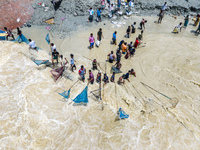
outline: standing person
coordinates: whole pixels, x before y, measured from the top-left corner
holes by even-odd
[[[105,0],[101,0],[101,8],[104,9],[105,7]]]
[[[128,50],[131,50],[133,46],[133,42],[130,42],[130,44],[128,44]]]
[[[17,36],[18,34],[21,38],[22,32],[19,28],[18,26],[17,28]]]
[[[184,24],[184,28],[186,28],[189,22],[189,15],[187,15],[184,20],[185,20]]]
[[[120,10],[121,4],[121,0],[117,0],[118,10],[119,12]]]
[[[93,67],[93,71],[94,70],[96,69],[97,71],[97,62],[95,58],[92,63]]]
[[[122,54],[126,54],[127,48],[126,44],[127,45],[126,41],[125,43],[122,44]]]
[[[56,51],[56,45],[52,43],[51,42],[51,48],[53,53],[54,51],[55,49]]]
[[[82,65],[80,69],[79,70],[79,74],[81,78],[81,79],[84,83],[85,79],[86,69],[85,69],[83,65]]]
[[[125,84],[125,80],[124,80],[126,75],[124,73],[119,79],[118,83],[119,85],[124,84]]]
[[[71,57],[70,60],[71,65],[70,63],[72,72],[75,72],[73,70],[75,69],[76,71],[76,66],[74,62],[76,62],[74,59],[74,55],[72,54],[69,56]]]
[[[129,76],[131,73],[130,69],[127,74],[126,72],[125,79],[129,80],[127,81],[130,82],[129,77]]]
[[[136,78],[136,74],[134,70],[135,69],[131,69],[131,73],[130,74],[135,76]]]
[[[148,22],[144,19],[142,19],[142,21],[140,23],[140,29],[143,30],[143,26],[145,30],[145,23]]]
[[[110,81],[115,83],[115,73],[114,71],[111,77]]]
[[[109,79],[107,75],[106,74],[105,72],[103,80],[104,81],[104,85],[108,83],[109,83]]]
[[[132,33],[135,33],[136,31],[136,22],[134,22],[132,26]]]
[[[56,61],[58,65],[58,60],[59,54],[54,48],[54,52],[52,52],[52,62],[53,66],[55,66],[54,62],[56,59]]]
[[[120,41],[120,42],[118,46],[119,46],[119,50],[123,49],[122,48],[122,44],[124,44],[124,40]]]
[[[29,50],[32,49],[36,50],[38,52],[37,48],[35,44],[35,41],[32,41],[30,38],[29,40]]]
[[[143,29],[140,34],[138,36],[139,43],[141,44],[143,39]]]
[[[114,44],[116,45],[117,43],[116,36],[117,32],[116,30],[113,34],[113,39],[112,37],[113,43]]]
[[[176,33],[177,33],[181,32],[182,26],[182,22],[181,22],[174,28],[173,32]]]
[[[91,71],[90,69],[89,72],[89,77],[88,82],[92,84],[94,83],[94,76],[92,72]]]
[[[120,70],[122,66],[123,65],[119,62],[121,61],[117,61],[115,65],[113,66],[116,66],[116,70],[117,68],[120,72]]]
[[[100,7],[97,11],[97,22],[101,22],[101,10]]]
[[[97,77],[96,79],[97,83],[101,83],[101,72],[98,72]]]
[[[159,15],[158,24],[161,23],[164,16],[164,12],[161,8]]]
[[[113,52],[112,50],[110,54],[108,54],[110,64],[111,62],[112,64],[114,60],[115,62],[115,54],[114,56]]]
[[[104,37],[102,31],[102,29],[101,27],[97,33],[97,38],[100,42],[103,36],[104,39]]]
[[[127,33],[126,37],[129,38],[130,36],[131,27],[129,25],[128,28],[126,32]]]
[[[110,0],[107,0],[107,2],[110,6]]]
[[[130,57],[133,57],[135,53],[135,48],[132,48],[130,51]]]
[[[89,11],[89,15],[88,22],[92,22],[93,20],[94,11],[93,11],[92,7],[87,11]]]
[[[110,6],[110,13],[112,16],[113,18],[114,11],[114,7],[112,3]]]
[[[8,37],[12,37],[13,39],[14,40],[15,40],[14,35],[13,35],[11,30],[9,29],[6,28],[8,27],[4,27],[4,28],[6,32],[6,34],[9,34],[6,36],[6,40],[8,40]]]
[[[196,31],[195,32],[195,33],[199,33],[200,31],[200,22],[199,25]]]
[[[67,58],[63,59],[63,55],[60,55],[60,67],[65,66],[68,62],[68,60],[66,59]]]
[[[119,50],[118,49],[116,53],[117,61],[119,61],[120,63],[121,59],[121,51]]]
[[[167,9],[167,2],[165,2],[161,9],[163,12]]]
[[[89,36],[90,49],[91,51],[91,47],[92,49],[94,47],[95,37],[94,39],[92,32],[90,38]]]
[[[130,51],[128,49],[125,56],[125,59],[128,59],[130,55]]]
[[[138,47],[140,43],[139,44],[139,39],[137,37],[134,44],[134,48],[137,48]]]

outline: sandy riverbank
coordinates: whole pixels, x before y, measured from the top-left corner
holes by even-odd
[[[28,46],[23,44],[16,44],[9,42],[0,42],[1,47],[0,64],[0,71],[1,81],[0,86],[1,120],[0,118],[1,130],[0,147],[7,149],[51,149],[157,149],[199,149],[199,142],[200,138],[199,127],[199,118],[200,112],[198,108],[200,104],[199,97],[200,89],[198,85],[200,82],[199,74],[199,37],[195,36],[191,31],[197,29],[190,25],[181,34],[172,34],[171,31],[183,18],[174,19],[168,16],[165,17],[162,24],[158,25],[153,22],[158,19],[154,17],[145,17],[148,21],[144,35],[144,43],[147,43],[136,50],[136,54],[133,58],[126,60],[122,57],[122,70],[125,74],[129,69],[134,68],[136,72],[137,77],[130,76],[131,83],[126,82],[126,86],[120,86],[110,82],[102,91],[104,107],[102,112],[102,103],[98,101],[95,97],[89,94],[89,104],[86,106],[73,106],[70,99],[66,101],[56,92],[62,89],[67,89],[75,82],[78,77],[77,72],[81,65],[85,66],[88,71],[91,67],[91,61],[82,57],[85,56],[92,59],[96,58],[100,63],[105,61],[108,53],[112,50],[116,51],[117,46],[110,45],[111,36],[115,30],[118,32],[117,37],[118,43],[122,38],[128,42],[133,41],[140,31],[139,30],[128,39],[123,38],[128,25],[134,21],[139,22],[143,17],[132,16],[129,20],[120,20],[127,23],[119,28],[114,27],[111,23],[106,21],[94,26],[84,28],[80,28],[70,36],[63,40],[54,38],[50,38],[57,46],[59,52],[69,59],[69,55],[73,53],[77,62],[77,69],[74,73],[68,72],[74,81],[63,78],[54,83],[50,73],[50,68],[38,67],[28,58],[33,57],[40,59],[49,59],[49,47],[44,39],[48,32],[43,28],[35,27],[22,29],[24,35],[36,41],[37,46],[41,47],[42,51],[37,52],[33,51],[28,52]],[[104,38],[100,47],[92,49],[91,51],[87,48],[89,45],[88,39],[91,32],[95,35],[100,27],[103,29]],[[152,91],[148,91],[140,82],[141,81],[149,85],[172,98],[175,97],[180,101],[175,108],[171,108],[171,104],[168,99]],[[121,106],[130,116],[129,120],[115,121],[117,109]],[[71,99],[75,98],[87,84],[80,82],[71,90]],[[89,92],[99,87],[96,82],[94,85],[89,85]],[[111,76],[110,71],[111,64],[107,63],[107,72],[109,77]],[[140,104],[143,100],[147,102],[145,108]],[[123,99],[130,100],[129,107]],[[132,85],[139,91],[140,95],[135,91]],[[105,65],[102,63],[101,66],[104,70]],[[96,78],[97,71],[93,72]],[[117,80],[120,75],[116,75]]]

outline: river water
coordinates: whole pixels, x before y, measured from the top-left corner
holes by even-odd
[[[102,90],[102,101],[100,101],[89,92],[98,89],[98,82],[88,86],[88,92],[89,102],[87,106],[77,106],[72,103],[71,99],[74,99],[84,88],[88,84],[79,82],[71,89],[70,100],[63,99],[58,93],[69,89],[78,78],[77,72],[81,65],[85,66],[87,70],[86,78],[88,75],[88,70],[91,69],[91,62],[88,58],[92,59],[96,58],[100,64],[102,72],[108,73],[109,79],[111,76],[110,69],[112,65],[105,62],[108,53],[112,50],[116,51],[117,46],[110,45],[112,33],[116,30],[118,43],[122,38],[127,42],[134,41],[139,32],[139,30],[128,39],[124,38],[125,32],[128,25],[134,21],[138,22],[143,18],[134,16],[128,20],[121,20],[121,22],[126,22],[126,24],[115,27],[110,22],[99,23],[99,25],[81,27],[73,34],[65,39],[59,41],[55,36],[51,39],[57,46],[58,51],[62,54],[69,60],[71,52],[75,55],[77,70],[73,73],[67,69],[67,77],[62,77],[55,83],[50,73],[51,68],[40,66],[36,66],[30,58],[41,59],[50,59],[49,52],[49,47],[44,39],[47,32],[44,28],[36,27],[29,29],[22,29],[25,36],[36,41],[37,46],[43,49],[38,52],[31,50],[29,52],[27,44],[18,44],[11,42],[0,42],[0,111],[0,145],[1,149],[65,149],[70,150],[89,149],[93,150],[108,149],[137,150],[148,149],[157,150],[200,149],[200,82],[199,73],[200,69],[199,48],[200,44],[199,37],[195,36],[191,31],[197,29],[190,25],[179,34],[171,34],[172,28],[184,19],[180,17],[176,20],[168,16],[165,17],[162,24],[158,25],[153,22],[158,19],[154,17],[146,17],[148,21],[144,35],[143,43],[136,51],[136,55],[132,58],[127,60],[122,57],[122,70],[124,74],[133,67],[136,72],[137,77],[130,76],[131,82],[126,81],[126,85],[122,86],[115,83],[110,83],[104,86]],[[87,47],[89,46],[88,40],[90,33],[94,33],[95,39],[99,26],[103,29],[104,38],[99,48],[95,48],[90,51]],[[127,120],[116,121],[117,111],[120,107],[131,116]],[[172,98],[172,101],[140,83],[142,82]],[[116,74],[116,80],[123,74]],[[98,71],[93,71],[95,78]],[[171,105],[178,103],[175,108]],[[98,95],[98,91],[94,94]]]

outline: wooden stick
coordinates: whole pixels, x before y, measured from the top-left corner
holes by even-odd
[[[52,37],[54,38],[50,30],[48,30]]]
[[[75,84],[79,82],[79,79],[69,88],[70,90]]]

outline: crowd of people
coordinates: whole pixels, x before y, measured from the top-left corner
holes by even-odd
[[[143,36],[145,28],[145,24],[147,23],[147,20],[143,19],[142,20],[139,24],[141,31],[140,33],[137,37],[134,42],[132,41],[129,43],[123,40],[120,41],[117,47],[115,56],[114,51],[112,51],[107,55],[108,59],[107,61],[112,64],[113,64],[111,68],[112,72],[112,76],[110,77],[110,81],[108,76],[105,72],[102,78],[102,76],[100,70],[98,73],[96,77],[96,82],[100,84],[102,80],[104,84],[106,84],[110,82],[115,82],[115,74],[120,73],[122,73],[121,70],[122,67],[121,60],[123,54],[125,59],[131,58],[133,57],[135,53],[137,48],[142,44],[143,40]],[[67,59],[62,57],[64,55],[60,55],[56,48],[56,46],[53,42],[49,45],[51,46],[52,56],[52,65],[55,66],[55,64],[60,64],[61,67],[67,65],[65,64],[69,63]],[[129,75],[134,75],[136,78],[136,74],[133,68],[126,73],[121,76],[120,76],[117,82],[119,84],[124,84],[126,79],[129,83],[130,82]],[[113,16],[115,12],[120,10],[121,4],[121,0],[117,0],[117,8],[115,8],[113,4],[110,3],[110,0],[107,0],[108,8],[110,10],[111,16]],[[126,38],[130,38],[131,34],[135,34],[136,32],[136,22],[133,22],[133,24],[127,27],[127,29],[125,35]],[[157,23],[161,23],[163,19],[165,12],[167,8],[167,3],[165,2],[160,11],[159,16]],[[97,21],[101,21],[101,13],[104,8],[105,10],[105,0],[101,0],[101,6],[102,7],[97,10]],[[81,67],[78,72],[80,78],[84,83],[85,79],[86,69],[82,64]],[[100,41],[104,38],[102,29],[101,30],[101,27],[97,33],[97,40],[96,45],[100,47]],[[74,56],[72,53],[70,56],[70,69],[73,73],[76,68]],[[89,47],[91,51],[95,44],[95,39],[93,33],[91,33],[89,39]],[[194,21],[194,26],[197,26],[199,24],[198,28],[195,32],[200,32],[200,15],[197,15],[195,20]],[[32,49],[38,51],[34,40],[29,39],[29,50]],[[11,30],[5,27],[4,28],[7,34],[6,39],[7,41],[10,36],[13,40],[15,39],[13,35]],[[92,22],[94,17],[94,10],[90,7],[89,12],[88,22]],[[94,83],[94,76],[91,69],[89,72],[88,82],[92,84]],[[117,31],[113,31],[115,32],[112,35],[112,43],[113,45],[117,45]],[[175,34],[176,33],[181,32],[182,26],[182,22],[180,22],[174,29]],[[95,58],[92,62],[92,69],[94,70],[98,70],[98,63],[96,59]],[[186,28],[188,24],[189,20],[189,15],[187,15],[184,20],[185,20],[184,24],[184,28]],[[17,33],[20,37],[22,35],[22,31],[18,28],[17,29]],[[128,0],[127,3],[132,2],[131,0]]]

